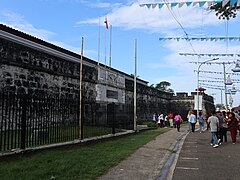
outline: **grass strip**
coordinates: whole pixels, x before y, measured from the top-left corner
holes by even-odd
[[[162,129],[157,129],[140,132],[136,134],[93,144],[82,147],[75,147],[57,150],[49,150],[45,151],[32,155],[19,157],[13,160],[6,161],[0,162],[0,171],[1,179],[11,180],[20,179],[24,180],[47,179],[82,179],[80,180],[94,179],[105,173],[108,169],[114,166],[134,152],[139,148],[155,138],[157,136],[169,130],[164,128]]]

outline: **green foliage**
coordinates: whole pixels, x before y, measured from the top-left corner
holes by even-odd
[[[144,120],[143,125],[147,125],[149,127],[156,127],[156,123],[152,121],[145,121]]]
[[[170,89],[169,86],[171,86],[171,83],[166,81],[161,81],[160,83],[156,84],[155,88],[156,88],[163,91],[171,93],[174,93],[173,89]]]
[[[228,2],[228,4],[226,6],[222,7],[222,2],[221,2],[219,3],[218,3],[210,7],[210,9],[216,11],[216,16],[218,16],[220,20],[221,19],[225,19],[229,20],[231,18],[235,18],[237,16],[237,12],[240,8],[240,6],[234,5],[236,6],[230,7],[230,2]]]
[[[156,123],[151,120],[138,120],[137,123],[139,125],[147,125],[149,127],[156,127]]]
[[[50,150],[37,153],[30,156],[24,156],[17,158],[13,160],[5,161],[0,161],[0,169],[1,179],[11,180],[18,179],[85,179],[83,180],[91,179],[95,179],[106,172],[110,168],[118,164],[119,162],[127,157],[139,148],[155,138],[157,136],[169,130],[167,129],[156,129],[152,130],[141,132],[137,134],[123,137],[116,139],[89,145],[88,146],[80,147],[79,146],[57,150]]]
[[[220,110],[225,109],[225,106],[222,104],[217,104],[215,105],[216,109],[219,108]]]
[[[154,86],[154,84],[150,84],[152,85],[148,86],[153,88]]]

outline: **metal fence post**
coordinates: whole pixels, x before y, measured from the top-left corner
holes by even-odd
[[[26,99],[27,98],[26,94],[22,94],[21,99],[21,101],[20,105],[22,106],[22,112],[21,121],[22,119],[21,126],[21,144],[20,148],[23,149],[27,148],[26,147],[26,104],[27,106]]]
[[[115,104],[113,101],[112,106],[112,134],[115,134],[115,125],[116,117],[115,108]]]

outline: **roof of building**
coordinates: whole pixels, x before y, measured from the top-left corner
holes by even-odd
[[[50,43],[36,37],[25,33],[21,31],[14,29],[13,28],[3,24],[0,24],[0,30],[17,36],[25,39],[36,43],[47,47],[61,52],[66,54],[80,59],[80,54],[75,53],[71,51],[67,50],[63,48]],[[111,70],[118,72],[127,76],[132,79],[133,78],[132,76],[128,74],[118,70],[111,67]],[[86,57],[82,57],[85,59],[83,60],[91,63],[97,65],[97,62],[93,60]],[[143,83],[148,84],[148,81],[147,81],[137,78],[137,80],[142,82]],[[105,66],[105,65],[100,63],[100,66]]]

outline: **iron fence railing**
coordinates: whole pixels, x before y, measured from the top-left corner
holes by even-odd
[[[15,149],[24,149],[44,145],[69,141],[81,138],[79,135],[79,98],[72,95],[65,94],[47,93],[42,92],[33,94],[17,93],[0,91],[0,152],[6,152]],[[119,132],[128,129],[133,129],[133,117],[132,106],[102,103],[89,103],[83,101],[83,117],[81,133],[83,139],[86,138]]]

